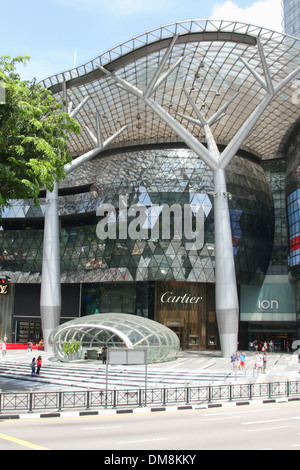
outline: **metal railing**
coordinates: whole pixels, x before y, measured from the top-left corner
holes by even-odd
[[[69,391],[34,391],[13,393],[0,391],[0,420],[2,412],[33,412],[49,410],[63,411],[78,409],[88,410],[92,409],[132,407],[159,406],[175,405],[210,404],[216,402],[230,402],[244,400],[253,400],[258,398],[273,399],[284,397],[291,398],[300,396],[300,381],[286,381],[280,382],[215,385],[195,386],[188,386],[175,388],[145,389],[140,388],[136,390],[93,390],[89,389]]]

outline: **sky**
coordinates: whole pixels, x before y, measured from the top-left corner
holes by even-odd
[[[60,72],[73,68],[74,63],[78,66],[91,60],[120,44],[142,33],[177,21],[193,19],[226,19],[248,23],[282,32],[281,0],[214,0],[210,2],[204,0],[47,0],[13,0],[4,2],[0,6],[1,25],[0,30],[0,56],[7,55],[14,57],[25,54],[31,56],[26,68],[22,67],[18,70],[23,80],[30,80],[34,78],[38,81]]]

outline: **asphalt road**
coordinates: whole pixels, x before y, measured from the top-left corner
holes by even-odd
[[[133,468],[147,464],[154,464],[159,455],[165,462],[178,456],[188,456],[191,464],[199,463],[197,450],[300,450],[300,405],[298,401],[297,402],[279,403],[260,404],[247,406],[178,411],[159,412],[151,413],[142,410],[138,413],[123,415],[107,415],[97,416],[27,419],[4,421],[0,421],[0,450],[104,450],[99,456],[98,463],[125,463]],[[120,459],[125,457],[133,460],[113,462],[114,459]],[[157,451],[154,458],[150,451]],[[178,464],[185,463],[179,459]]]

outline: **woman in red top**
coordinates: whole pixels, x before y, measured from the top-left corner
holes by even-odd
[[[41,367],[42,363],[42,359],[40,355],[37,360],[37,366],[36,375],[40,375],[39,374]]]

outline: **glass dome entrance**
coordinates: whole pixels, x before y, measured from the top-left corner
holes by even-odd
[[[85,351],[95,351],[95,355],[100,346],[106,346],[109,348],[147,349],[148,362],[153,363],[169,361],[175,359],[180,347],[179,339],[173,331],[161,324],[140,316],[118,313],[108,313],[106,314],[96,314],[83,317],[67,322],[53,330],[50,337],[49,342],[53,347],[54,352],[57,358],[62,361],[67,360],[63,350],[63,345],[68,342],[74,340],[80,343],[81,358]]]

